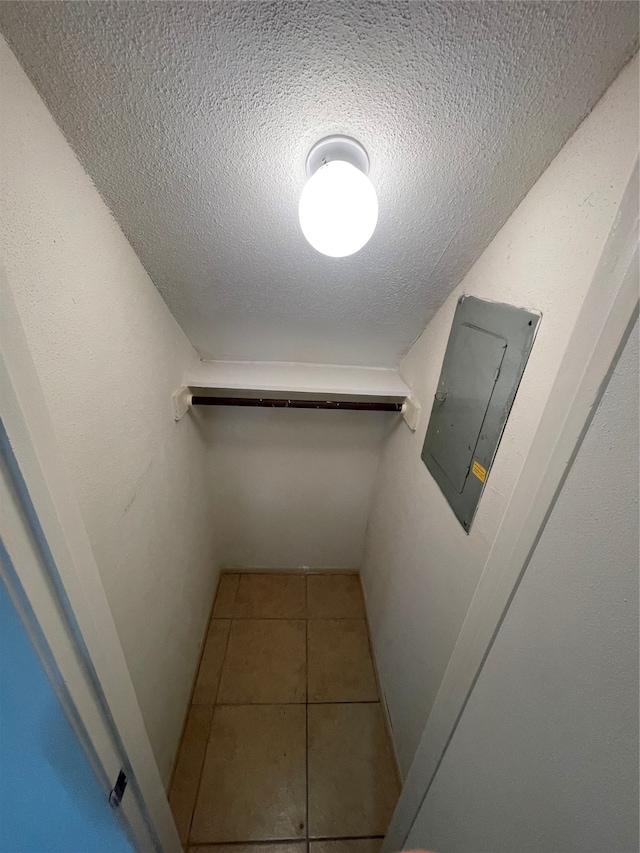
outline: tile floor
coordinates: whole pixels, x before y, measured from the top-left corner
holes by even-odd
[[[400,790],[380,704],[370,651],[359,576],[351,574],[224,574],[221,578],[170,793],[170,802],[182,843],[192,853],[374,853],[378,852]]]

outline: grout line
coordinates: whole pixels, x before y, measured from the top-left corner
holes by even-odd
[[[291,702],[283,701],[265,701],[261,702],[253,701],[225,702],[216,702],[214,707],[235,707],[258,706],[273,706],[271,705],[285,706],[312,705],[310,706],[323,705],[352,705],[350,704],[365,705],[380,704],[380,699],[371,699],[369,700],[325,700],[308,702],[304,700]],[[211,703],[194,703],[191,707],[201,707],[213,704]]]
[[[290,706],[307,706],[304,698],[303,700],[291,702],[273,700],[275,701],[250,701],[228,702],[220,702],[215,705],[216,708],[234,707],[250,707],[281,706],[289,707]]]
[[[387,836],[381,835],[367,835],[365,836],[320,836],[311,838],[310,841],[314,842],[329,841],[343,841],[372,840],[383,839]]]
[[[206,756],[208,749],[215,708],[215,705],[210,705],[211,711],[210,719],[205,746],[202,756],[198,777],[198,783],[192,805],[186,837],[186,846],[189,847],[189,838],[191,831],[192,824],[199,793],[201,781],[205,764]]]
[[[284,839],[265,839],[255,840],[233,841],[203,842],[195,844],[190,844],[188,848],[206,848],[207,851],[216,847],[235,847],[272,845],[276,844],[281,845],[298,845],[304,842],[304,839],[299,838],[295,839],[289,838]]]
[[[231,608],[231,619],[235,618],[235,615],[237,600],[241,578],[238,573],[238,581],[236,585],[235,590],[233,601]]]
[[[223,619],[232,619],[239,622],[254,621],[306,621],[307,617],[303,615],[271,616],[251,615],[249,616],[243,616],[221,617],[217,618],[216,621]]]
[[[244,846],[256,846],[280,844],[289,845],[297,845],[304,843],[305,839],[299,838],[271,839],[218,842],[203,842],[189,845],[190,848],[206,848]],[[369,835],[365,836],[320,836],[309,839],[310,842],[334,841],[381,840],[386,837],[383,835]]]
[[[219,572],[206,626],[203,639],[200,648],[198,662],[192,683],[187,705],[187,710],[183,722],[177,750],[173,763],[167,790],[167,799],[170,795],[181,750],[183,745],[185,732],[190,710],[193,705],[193,698],[204,653],[211,624],[213,620],[213,612],[222,577],[222,572]]]
[[[366,599],[361,575],[359,574],[359,578],[360,588],[364,605],[364,617],[371,658],[373,666],[376,685],[379,697],[385,730],[391,749],[395,774],[399,787],[400,791],[402,791],[404,780],[400,770],[400,764],[398,758],[397,744],[395,740],[392,722],[385,691],[384,691],[371,631],[368,611],[366,605]]]
[[[209,745],[215,712],[222,679],[222,673],[228,649],[230,635],[233,622],[233,619],[228,619],[229,623],[225,644],[225,648],[220,669],[220,675],[213,703],[211,707],[211,717],[204,751],[199,773],[198,782],[192,808],[187,835],[187,842],[186,847],[190,846],[189,841],[196,806],[200,790],[202,777]],[[192,704],[190,708],[195,706]]]
[[[365,616],[313,616],[309,617],[301,614],[292,615],[278,616],[251,615],[249,616],[226,616],[212,617],[212,622],[232,619],[236,621],[309,621],[315,622],[322,621],[335,621],[344,622],[351,621],[366,622]]]
[[[327,705],[350,705],[354,704],[361,705],[375,705],[380,704],[379,698],[374,700],[360,700],[352,701],[348,700],[340,701],[324,700],[316,702],[309,702],[308,704],[312,706]]]
[[[324,568],[320,567],[308,568],[295,567],[290,568],[241,567],[235,568],[226,567],[220,570],[220,574],[251,574],[268,576],[297,575],[301,575],[307,577],[313,575],[337,575],[341,576],[360,575],[359,569],[335,568],[328,567]]]
[[[229,619],[230,624],[226,639],[225,647],[220,668],[220,674],[214,700],[214,709],[219,706],[220,703],[218,702],[225,662],[231,635],[234,619]]]

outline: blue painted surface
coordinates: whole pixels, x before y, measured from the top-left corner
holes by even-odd
[[[99,785],[87,758],[65,714],[4,584],[0,578],[0,852],[5,853],[130,853],[133,849]]]

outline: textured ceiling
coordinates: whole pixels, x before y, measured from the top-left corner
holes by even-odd
[[[632,2],[427,3],[423,2],[222,2],[0,2],[0,26],[190,340],[205,357],[383,365],[395,364],[636,48],[639,8]],[[305,155],[315,140],[334,132],[352,135],[367,147],[380,208],[378,229],[362,252],[342,260],[319,255],[303,240],[297,221],[297,203],[305,178]]]

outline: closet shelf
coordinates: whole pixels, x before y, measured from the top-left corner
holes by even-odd
[[[193,366],[185,377],[185,384],[194,396],[258,399],[320,400],[336,402],[340,401],[402,403],[409,394],[409,390],[396,371],[391,369],[351,366],[292,363],[215,361],[201,361]]]

